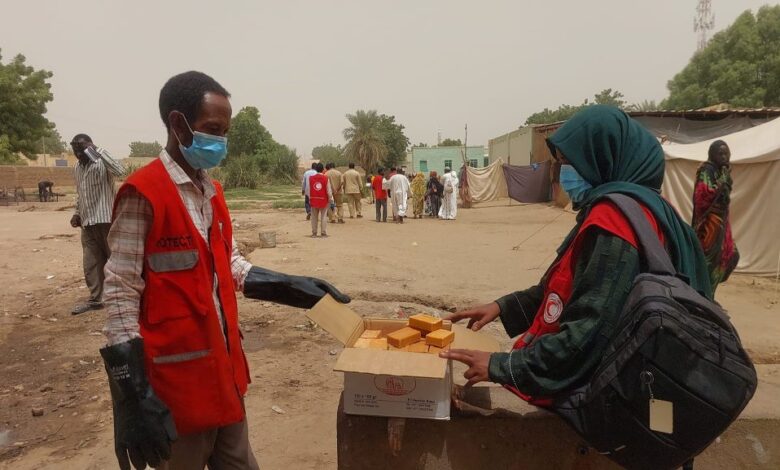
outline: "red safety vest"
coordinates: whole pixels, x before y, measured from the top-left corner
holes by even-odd
[[[565,307],[571,295],[576,264],[586,229],[596,226],[621,238],[636,248],[638,244],[635,234],[628,220],[616,205],[610,201],[601,201],[594,206],[583,223],[574,239],[567,249],[549,269],[545,277],[546,281],[543,300],[529,329],[518,338],[513,347],[514,351],[531,345],[542,336],[559,332],[561,318],[565,313]],[[512,385],[505,385],[508,389],[529,403],[542,407],[548,407],[553,403],[550,397],[533,397],[524,394]],[[651,212],[642,204],[645,215],[663,243],[664,235]]]
[[[154,216],[145,244],[143,277],[145,282],[139,319],[140,333],[143,337],[146,373],[155,392],[170,409],[179,434],[184,435],[233,424],[244,419],[242,400],[250,380],[247,362],[243,352],[237,316],[237,305],[230,265],[232,250],[232,225],[221,186],[215,182],[217,194],[211,199],[213,219],[206,242],[195,227],[174,184],[159,158],[131,175],[120,189],[116,201],[120,200],[124,192],[132,187],[151,203]],[[215,275],[218,281],[218,294],[222,309],[224,326],[220,324],[212,293]]]
[[[310,192],[310,203],[312,207],[319,208],[327,208],[329,200],[327,190],[328,184],[328,179],[326,175],[322,173],[318,173],[311,176],[309,180]]]

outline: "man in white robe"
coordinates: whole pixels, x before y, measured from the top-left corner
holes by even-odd
[[[393,211],[393,220],[399,223],[402,223],[407,211],[407,200],[409,196],[410,188],[410,184],[408,179],[402,170],[398,170],[394,175],[390,177],[388,184],[391,196]]]
[[[449,168],[445,168],[445,172],[442,178],[442,182],[444,189],[444,193],[442,196],[442,204],[439,211],[439,218],[446,220],[455,220],[457,213],[457,203],[458,185],[459,181],[456,173]]]

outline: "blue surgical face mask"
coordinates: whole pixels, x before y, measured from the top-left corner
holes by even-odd
[[[227,138],[208,134],[192,130],[185,116],[185,122],[193,136],[192,143],[188,148],[182,145],[178,135],[174,134],[179,142],[179,148],[182,154],[189,165],[196,169],[206,169],[213,168],[219,165],[225,157],[227,153]]]
[[[585,192],[592,188],[592,185],[585,180],[583,178],[572,165],[565,164],[561,165],[560,174],[560,183],[562,187],[567,193],[574,204],[581,202],[584,196]]]

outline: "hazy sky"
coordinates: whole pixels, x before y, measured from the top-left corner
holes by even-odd
[[[47,113],[67,141],[77,132],[85,132],[117,156],[127,156],[130,140],[166,140],[157,105],[159,90],[168,77],[193,68],[211,74],[231,92],[234,113],[247,104],[260,108],[262,122],[278,141],[293,146],[306,158],[314,145],[343,142],[344,115],[362,108],[396,116],[412,142],[435,143],[438,130],[445,137],[462,138],[464,123],[469,125],[469,144],[487,144],[487,140],[521,126],[528,115],[543,108],[578,102],[605,88],[620,89],[630,102],[666,97],[666,82],[686,64],[697,44],[692,27],[697,0],[501,1],[354,0],[268,1],[133,0],[1,0],[0,48],[5,61],[22,52],[32,66],[53,71],[53,100]],[[741,12],[770,2],[759,0],[713,0],[717,31],[725,27]]]

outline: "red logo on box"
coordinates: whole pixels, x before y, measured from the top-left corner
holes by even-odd
[[[416,387],[416,382],[414,378],[404,378],[393,376],[380,375],[374,378],[375,387],[380,391],[388,395],[397,396],[405,395],[411,393]]]

